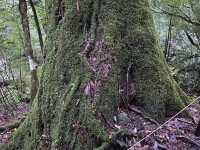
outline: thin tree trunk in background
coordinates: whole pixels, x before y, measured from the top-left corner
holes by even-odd
[[[19,47],[20,51],[20,73],[19,77],[20,81],[20,94],[24,93],[23,92],[23,88],[22,85],[23,87],[22,82],[22,57],[23,53],[22,55],[22,49],[20,48]],[[19,44],[21,42],[24,52],[25,50],[25,46],[23,36],[21,33],[21,29],[19,24],[17,24],[18,33],[19,35],[20,40]]]
[[[171,42],[172,30],[172,24],[173,16],[170,16],[170,18],[168,32],[165,44],[165,51],[164,53],[167,63],[169,60],[171,47],[172,41]]]
[[[37,65],[34,59],[32,46],[31,41],[30,31],[28,18],[27,13],[27,5],[26,0],[19,0],[19,9],[21,18],[21,22],[23,31],[23,35],[25,47],[25,54],[27,57],[29,62],[31,78],[31,99],[32,101],[35,97],[38,89],[39,83],[37,73]]]
[[[32,0],[29,0],[30,6],[31,6],[34,18],[34,19],[36,26],[38,34],[39,41],[41,49],[41,50],[43,57],[44,58],[45,58],[43,50],[44,45],[43,42],[42,34],[41,30],[40,25],[37,14],[34,4]]]

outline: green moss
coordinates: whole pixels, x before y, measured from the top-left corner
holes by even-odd
[[[168,67],[161,50],[159,44],[156,34],[154,26],[154,21],[152,17],[151,13],[148,8],[150,6],[146,0],[143,0],[138,2],[134,1],[124,1],[120,3],[118,1],[114,2],[108,2],[110,5],[109,5],[105,5],[102,20],[104,27],[104,36],[106,40],[113,48],[118,59],[119,66],[127,66],[130,64],[134,64],[134,77],[136,92],[136,96],[137,104],[143,106],[144,110],[152,116],[157,119],[164,119],[165,116],[171,115],[183,108],[188,100],[188,98],[176,84],[170,74]],[[110,4],[113,6],[111,9]]]
[[[83,149],[88,150],[96,148],[104,149],[104,143],[109,143],[108,134],[105,129],[101,117],[97,117],[100,113],[107,119],[111,118],[118,105],[119,99],[119,84],[122,68],[126,68],[132,63],[134,67],[134,73],[133,77],[136,91],[135,99],[139,105],[143,106],[146,112],[155,118],[163,119],[166,115],[170,115],[182,108],[187,101],[187,98],[175,82],[169,73],[169,70],[156,38],[153,19],[149,9],[148,0],[139,0],[96,1],[90,0],[80,1],[81,10],[77,13],[76,1],[72,0],[65,0],[65,15],[64,20],[56,24],[54,20],[55,18],[54,14],[56,2],[51,0],[46,4],[50,28],[49,29],[45,51],[48,54],[45,65],[43,67],[40,82],[40,87],[37,97],[34,101],[30,114],[23,124],[16,132],[7,150],[19,148],[22,150],[43,149],[44,145],[43,136],[48,137],[46,138],[48,149],[72,149],[79,150]],[[95,76],[86,63],[85,58],[80,56],[81,46],[85,38],[86,31],[94,35],[93,38],[102,38],[111,52],[113,60],[112,69],[107,79],[103,80],[103,84],[94,102],[91,105],[91,100],[84,93],[84,88],[90,80],[95,78]],[[87,31],[84,26],[87,26]]]

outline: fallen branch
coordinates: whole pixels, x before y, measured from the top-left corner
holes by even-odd
[[[186,142],[196,146],[200,148],[200,144],[195,141],[189,137],[183,136],[177,136],[176,138],[184,142]]]
[[[178,121],[188,124],[193,125],[195,124],[186,120],[180,119],[182,118],[177,118]]]

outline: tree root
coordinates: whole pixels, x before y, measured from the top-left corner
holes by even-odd
[[[103,144],[99,147],[93,150],[124,150],[128,149],[129,145],[128,146],[128,141],[135,136],[135,134],[126,130],[119,130],[119,131],[112,133],[110,140],[110,142],[106,142],[102,143]]]
[[[108,150],[110,148],[110,144],[105,142],[106,143],[103,143],[100,147],[93,149],[96,150]]]
[[[4,126],[0,126],[0,132],[5,131],[7,129],[11,129],[18,128],[20,124],[24,121],[25,118],[22,118],[22,119],[14,121],[13,122],[8,124]]]
[[[144,118],[144,119],[148,120],[153,123],[157,126],[161,125],[155,120],[147,116],[141,111],[137,109],[130,106],[128,106],[129,110],[133,111]]]

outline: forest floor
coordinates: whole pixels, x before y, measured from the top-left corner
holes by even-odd
[[[16,129],[24,119],[28,111],[28,104],[23,102],[24,103],[16,104],[12,107],[9,107],[8,110],[5,110],[3,106],[0,106],[0,145],[4,143],[8,142],[9,139],[11,135]]]
[[[130,135],[131,132],[131,139],[130,137],[124,142],[125,139],[118,139],[118,145],[130,147],[134,145],[131,150],[190,150],[200,150],[200,139],[194,135],[195,129],[199,120],[200,113],[200,109],[199,104],[196,103],[188,108],[187,110],[192,117],[193,118],[184,118],[180,116],[173,119],[163,126],[159,128],[156,132],[146,138],[141,142],[137,145],[136,143],[154,131],[160,126],[157,122],[150,118],[144,115],[144,113],[134,106],[129,106],[129,110],[125,109],[120,109],[118,113],[117,122],[110,124],[108,128],[107,128],[112,136],[113,131],[127,130]],[[6,113],[0,109],[0,144],[8,142],[11,135],[16,129],[25,116],[28,111],[28,104],[24,103],[21,103],[13,110],[14,116],[10,114]]]
[[[118,144],[126,146],[130,148],[130,150],[187,150],[200,150],[200,137],[196,137],[194,134],[200,117],[200,108],[198,103],[195,103],[186,110],[189,114],[190,118],[184,118],[182,114],[172,120],[169,118],[165,120],[171,120],[163,125],[158,123],[154,120],[144,115],[144,113],[134,106],[130,106],[129,110],[125,109],[126,110],[120,110],[118,116],[118,123],[113,126],[119,129],[128,131],[129,137],[125,142],[123,138],[118,139]],[[111,135],[114,128],[110,128]]]

